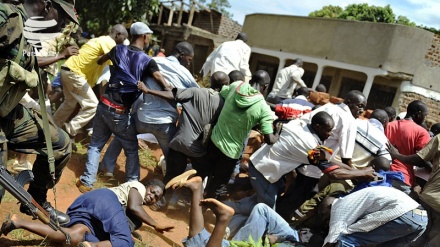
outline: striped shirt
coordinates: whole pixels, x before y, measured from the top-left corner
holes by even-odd
[[[357,232],[369,232],[401,216],[411,210],[416,208],[420,205],[404,193],[396,189],[389,187],[377,186],[379,187],[369,187],[356,192],[334,201],[332,206],[329,226],[331,227],[324,243],[336,243],[341,234],[351,234]]]

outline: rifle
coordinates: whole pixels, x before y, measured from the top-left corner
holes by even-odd
[[[41,207],[23,187],[28,181],[33,180],[33,173],[30,171],[24,171],[19,174],[16,179],[9,173],[4,165],[0,162],[0,185],[19,201],[23,205],[28,208],[32,215],[34,220],[37,219],[43,223],[49,225],[53,230],[62,232],[66,238],[66,244],[69,245],[71,240],[70,235],[63,230],[58,223],[51,219],[47,212]]]

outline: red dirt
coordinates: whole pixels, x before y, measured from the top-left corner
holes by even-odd
[[[188,222],[189,214],[188,207],[180,207],[179,210],[167,213],[152,211],[149,207],[144,207],[151,217],[162,224],[176,226],[172,231],[161,234],[157,232],[152,228],[144,224],[137,232],[142,235],[142,244],[139,246],[182,246],[181,242],[183,238],[187,236],[188,230]],[[57,208],[65,212],[68,207],[80,194],[75,185],[75,178],[82,174],[87,156],[87,154],[82,154],[74,153],[62,175],[60,182],[56,185],[57,197]],[[7,235],[0,237],[0,246],[39,246],[44,239],[27,231],[13,231]],[[1,223],[8,213],[18,213],[21,217],[30,219],[30,217],[20,213],[17,200],[9,195],[4,199],[0,205],[0,221]],[[125,157],[122,153],[118,159],[118,164],[114,173],[116,178],[110,179],[101,178],[101,182],[105,183],[106,187],[116,186],[125,181],[124,173],[125,169]],[[141,168],[141,181],[144,182],[149,179],[156,178],[162,179],[162,176],[158,169],[150,168]],[[157,160],[160,158],[161,152],[156,146],[151,146],[154,148],[153,153]],[[48,194],[48,200],[54,205],[54,196],[51,189]],[[41,246],[60,246],[52,244],[45,245]],[[31,156],[30,161],[36,159]]]

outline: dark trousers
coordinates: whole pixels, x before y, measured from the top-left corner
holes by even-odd
[[[26,108],[19,104],[5,117],[0,119],[0,127],[8,141],[7,145],[8,149],[21,153],[32,154],[37,154],[36,159],[33,165],[34,181],[30,183],[28,191],[38,203],[42,203],[46,201],[46,196],[48,189],[52,188],[60,179],[62,172],[71,156],[71,143],[68,134],[61,129],[57,127],[53,123],[49,123],[49,126],[55,161],[55,182],[50,175],[46,143],[43,128],[42,119],[40,113]]]
[[[297,176],[294,183],[292,183],[290,187],[284,195],[284,196],[277,198],[276,209],[277,213],[281,215],[285,220],[290,220],[292,213],[304,203],[308,199],[311,197],[311,194],[319,179],[308,177],[304,175],[297,171]]]
[[[181,152],[177,151],[170,147],[169,150],[168,157],[166,161],[166,174],[163,179],[164,184],[168,183],[171,179],[183,173],[187,167],[188,159],[190,159],[192,166],[197,172],[196,176],[199,176],[203,179],[210,174],[210,165],[209,156],[205,155],[201,157],[194,157],[188,156]]]
[[[234,159],[227,156],[210,141],[208,148],[208,154],[210,158],[210,164],[212,172],[211,174],[211,178],[208,184],[206,197],[211,198],[216,198],[226,192],[226,185],[228,182],[234,169],[238,159]]]

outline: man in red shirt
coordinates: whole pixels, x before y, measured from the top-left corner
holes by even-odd
[[[408,155],[414,154],[423,148],[430,140],[430,134],[420,125],[424,122],[425,118],[428,114],[428,108],[421,100],[414,100],[407,107],[407,113],[404,119],[396,121],[390,122],[387,126],[385,133],[391,144],[397,148],[401,154]],[[401,171],[404,175],[406,184],[411,187],[415,186],[414,168],[413,168],[414,164],[407,164],[395,159],[394,159],[391,166],[391,171]]]

